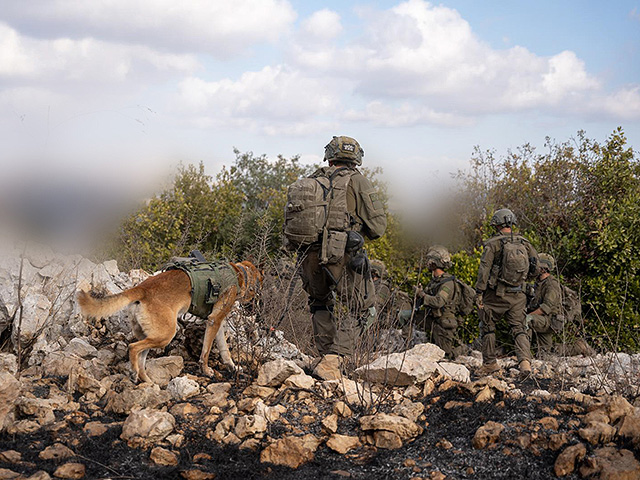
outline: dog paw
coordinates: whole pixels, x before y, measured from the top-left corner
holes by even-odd
[[[202,373],[206,376],[211,377],[214,375],[213,371],[210,367],[206,366],[203,366],[202,369]]]

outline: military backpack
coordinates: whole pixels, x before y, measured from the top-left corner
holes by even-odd
[[[476,295],[475,289],[454,276],[456,287],[456,314],[462,316],[467,316],[473,311],[475,295]]]
[[[502,255],[498,280],[510,287],[521,287],[525,282],[528,275],[529,267],[529,257],[527,249],[524,243],[525,241],[522,237],[516,236],[511,238],[507,237],[502,240]]]
[[[285,245],[293,250],[322,241],[331,231],[344,232],[348,230],[351,224],[351,219],[347,206],[347,190],[351,176],[358,171],[348,167],[331,167],[320,169],[310,177],[299,179],[288,187],[287,202],[285,208],[284,229]]]

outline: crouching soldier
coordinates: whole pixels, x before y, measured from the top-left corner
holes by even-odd
[[[561,332],[563,328],[564,320],[562,312],[562,294],[560,282],[550,273],[555,269],[555,260],[550,254],[540,253],[538,257],[539,273],[536,279],[534,294],[529,305],[526,323],[535,335],[536,343],[536,353],[539,358],[543,357],[550,352],[553,344],[553,334]]]
[[[453,357],[453,347],[455,334],[458,324],[456,316],[456,306],[454,300],[456,290],[455,277],[446,273],[447,269],[451,267],[451,258],[447,249],[442,246],[434,246],[428,252],[426,258],[427,268],[431,271],[432,279],[424,289],[419,284],[416,288],[416,296],[419,307],[415,313],[411,310],[404,310],[399,313],[399,320],[402,326],[410,323],[412,314],[414,316],[414,323],[417,328],[424,329],[431,341],[444,350],[448,358]]]

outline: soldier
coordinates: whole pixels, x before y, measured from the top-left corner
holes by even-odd
[[[393,294],[391,285],[387,278],[387,270],[385,264],[379,260],[371,259],[371,276],[375,289],[376,298],[375,302],[375,306],[378,317],[378,321],[382,322],[386,320],[391,309],[392,295]]]
[[[300,220],[293,218],[300,212],[304,213],[304,202],[308,200],[311,187],[302,182],[300,202],[289,199],[285,216],[285,236],[290,241],[298,241],[303,288],[308,293],[316,348],[334,377],[336,368],[341,362],[339,357],[351,355],[362,327],[375,315],[375,290],[369,270],[369,262],[363,249],[364,237],[375,240],[385,233],[387,221],[383,205],[372,183],[355,168],[361,165],[364,152],[357,141],[349,136],[334,137],[325,148],[325,159],[330,166],[321,168],[309,178],[318,181],[310,184],[319,184],[323,181],[329,186],[317,191],[331,199],[329,204],[315,201],[314,206],[329,212],[323,224],[315,227],[321,231],[318,239],[306,244],[299,241],[300,236],[289,232],[305,230],[297,222],[314,221],[319,217],[315,214],[304,217]],[[337,319],[333,312],[337,294],[350,313],[346,318]],[[287,223],[288,214],[294,221]]]
[[[478,373],[489,374],[499,370],[496,353],[496,345],[495,324],[500,319],[506,316],[514,343],[520,371],[524,375],[531,373],[531,359],[530,342],[525,322],[527,300],[524,288],[526,279],[535,275],[537,270],[537,252],[527,239],[514,233],[512,229],[518,219],[510,209],[500,209],[494,213],[490,223],[498,232],[485,242],[475,287],[476,291],[476,303],[478,307],[481,327],[483,364]]]
[[[526,324],[535,332],[537,347],[537,357],[543,357],[550,352],[553,344],[553,334],[561,332],[564,325],[564,318],[562,310],[562,294],[560,282],[550,273],[555,269],[555,260],[550,254],[540,253],[538,257],[539,273],[535,283],[534,295],[529,307],[529,313],[526,317]]]
[[[409,323],[413,313],[415,325],[419,328],[424,329],[431,341],[444,350],[447,357],[452,358],[455,333],[458,324],[456,316],[456,307],[455,303],[456,287],[455,277],[447,274],[446,270],[451,267],[451,258],[447,249],[442,246],[432,246],[426,256],[426,264],[432,275],[432,278],[427,286],[423,289],[420,285],[416,286],[416,296],[421,307],[414,313],[410,309],[400,312],[399,319],[401,324],[405,325]]]

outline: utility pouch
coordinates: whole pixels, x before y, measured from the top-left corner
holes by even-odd
[[[551,319],[550,326],[554,333],[558,334],[562,332],[564,325],[564,315],[554,315]]]
[[[451,317],[445,317],[440,320],[440,322],[441,326],[445,329],[453,329],[457,328],[458,324],[456,319]]]
[[[347,232],[335,231],[328,231],[326,235],[323,235],[322,256],[321,260],[323,264],[338,264],[344,257],[346,249],[348,236]]]
[[[207,281],[207,289],[205,297],[205,304],[214,304],[218,300],[220,293],[221,288],[219,284],[213,282],[210,277]]]

